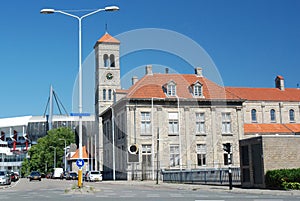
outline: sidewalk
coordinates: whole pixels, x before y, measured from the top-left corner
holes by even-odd
[[[300,190],[287,190],[289,191],[281,190],[257,189],[252,189],[237,187],[233,187],[233,189],[229,191],[229,186],[204,185],[202,184],[186,184],[168,183],[164,183],[160,181],[159,184],[156,184],[156,181],[101,181],[103,182],[96,183],[95,188],[98,184],[103,185],[108,184],[113,185],[117,185],[138,186],[142,186],[150,188],[164,188],[181,190],[200,191],[221,191],[233,193],[258,194],[279,195],[293,195],[300,196]],[[87,185],[89,184],[88,182]]]

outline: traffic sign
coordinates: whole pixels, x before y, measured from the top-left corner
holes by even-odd
[[[84,160],[82,159],[77,159],[76,161],[76,165],[80,168],[84,166]]]
[[[70,113],[70,116],[90,116],[90,113]]]

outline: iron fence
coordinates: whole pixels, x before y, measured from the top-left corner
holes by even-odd
[[[228,173],[229,169],[227,168],[211,168],[207,169],[203,169],[183,170],[162,170],[162,172],[163,182],[178,183],[192,183],[207,184],[224,185],[228,185],[229,181],[229,178]],[[240,176],[240,168],[238,167],[231,167],[232,175],[232,179],[233,185],[241,185]]]

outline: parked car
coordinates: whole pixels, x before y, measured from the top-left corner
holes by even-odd
[[[64,173],[63,168],[54,168],[54,170],[52,178],[55,179],[63,179],[63,171]]]
[[[8,171],[0,171],[0,184],[5,185],[10,185],[11,183],[11,177]]]
[[[36,180],[41,181],[41,174],[37,171],[32,171],[29,176],[29,181]]]
[[[14,182],[18,181],[19,179],[19,177],[17,173],[11,172],[10,173],[11,181]]]
[[[87,177],[87,181],[91,181],[89,182],[94,181],[102,181],[102,173],[101,175],[100,171],[90,171],[89,173],[88,171]]]
[[[67,173],[66,174],[66,180],[77,180],[78,178],[78,174],[75,172],[69,172]]]

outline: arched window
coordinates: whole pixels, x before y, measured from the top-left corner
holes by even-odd
[[[295,113],[293,109],[290,109],[289,112],[289,116],[290,122],[295,122]]]
[[[103,57],[104,67],[109,67],[109,59],[107,54],[104,54]]]
[[[110,56],[110,67],[115,67],[115,57],[112,53]]]
[[[103,100],[106,100],[106,89],[103,89]]]
[[[112,90],[110,88],[108,91],[108,100],[111,100],[112,98]]]
[[[257,118],[256,111],[257,110],[253,109],[251,111],[251,121],[253,122],[257,122]]]
[[[275,111],[276,110],[272,109],[270,111],[270,116],[271,122],[276,122],[276,116]]]

